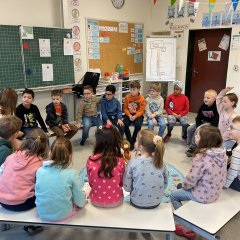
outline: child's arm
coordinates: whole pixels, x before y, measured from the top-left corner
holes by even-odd
[[[154,112],[155,116],[161,116],[163,113],[164,105],[164,101],[162,97],[160,97],[159,103],[159,107],[158,111]]]
[[[216,102],[218,112],[221,112],[223,108],[221,102],[222,104],[222,99],[225,94],[229,91],[233,89],[233,87],[226,87],[226,88],[221,90],[221,92],[217,95]]]
[[[65,104],[61,103],[62,105],[62,121],[63,125],[68,124],[68,113],[67,108]]]
[[[125,171],[123,179],[123,187],[125,191],[130,192],[132,191],[132,171],[131,164],[132,160],[130,161],[129,162]]]
[[[202,154],[198,154],[193,158],[192,162],[192,166],[185,180],[183,185],[183,189],[188,190],[193,188],[202,177],[203,175],[204,170],[205,170],[204,166],[206,163],[200,159],[202,156]]]
[[[79,105],[76,116],[76,125],[79,129],[82,125],[82,120],[83,112],[84,104],[82,99],[81,98]]]
[[[107,120],[109,120],[107,113],[105,102],[106,101],[102,101],[101,104],[101,113],[103,122],[107,122]]]
[[[55,116],[55,113],[53,112],[51,107],[49,106],[46,107],[46,112],[47,116],[46,117],[46,122],[45,120],[46,124],[50,127],[53,127],[57,125],[55,119],[54,120]]]
[[[225,186],[227,188],[231,185],[235,178],[238,177],[238,176],[240,172],[240,147],[236,147],[232,152],[231,163],[227,173],[227,176]]]
[[[125,97],[124,108],[123,106],[124,112],[129,118],[133,115],[131,115],[128,107],[129,107],[129,94]]]
[[[140,117],[144,114],[146,102],[145,103],[145,98],[141,95],[139,96],[141,96],[139,100],[139,102],[140,106],[138,111],[137,112],[134,116],[134,120]]]
[[[168,115],[173,115],[174,113],[170,108],[169,104],[170,102],[170,98],[172,97],[168,96],[165,102],[165,109]]]
[[[46,134],[48,131],[46,126],[41,115],[39,110],[37,106],[36,107],[35,111],[36,115],[36,119],[40,125],[44,132],[45,130]]]
[[[73,198],[73,202],[79,207],[83,207],[86,202],[85,200],[85,196],[82,190],[80,183],[80,178],[78,173],[76,172],[74,175],[73,179],[72,190]]]
[[[147,117],[152,118],[155,116],[152,116],[152,113],[149,108],[149,99],[147,96],[146,101],[145,112],[147,116]]]
[[[186,116],[189,112],[189,101],[187,97],[188,96],[185,96],[184,107],[184,108],[180,113],[181,116]]]

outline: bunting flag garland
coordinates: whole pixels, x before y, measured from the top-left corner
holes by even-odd
[[[185,2],[185,0],[179,0],[179,7],[178,14],[180,12]]]
[[[217,0],[209,0],[209,13],[211,14],[215,5],[216,1]]]
[[[236,11],[238,4],[239,0],[232,0],[233,7],[234,11]]]
[[[154,4],[155,5],[157,1],[158,0],[153,0]]]
[[[189,0],[190,3],[195,3],[197,1],[195,0]]]
[[[175,5],[176,1],[177,0],[171,0],[171,6]]]

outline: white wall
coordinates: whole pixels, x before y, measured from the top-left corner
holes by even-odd
[[[176,71],[177,75],[176,78],[184,82],[185,82],[186,72],[187,57],[188,41],[189,29],[191,30],[203,29],[202,26],[202,13],[208,13],[208,1],[204,0],[199,0],[200,3],[198,12],[194,23],[190,23],[190,18],[186,16],[183,18],[176,18],[169,21],[176,25],[180,25],[189,24],[189,28],[184,31],[184,39],[177,39],[177,56],[178,60],[177,60],[180,64]],[[157,31],[169,31],[171,26],[164,24],[167,20],[167,9],[170,4],[170,0],[158,0],[155,6],[152,6],[152,17],[150,27],[151,25],[150,31],[156,32]],[[227,75],[226,86],[235,86],[235,92],[239,94],[240,84],[240,70],[236,72],[233,70],[233,66],[236,64],[240,67],[240,50],[232,50],[230,47],[229,61]],[[218,0],[213,11],[214,12],[224,11],[225,7],[224,4],[225,0]],[[240,30],[240,26],[233,26],[232,29],[232,35],[239,35]],[[237,110],[238,113],[240,113],[240,105],[239,103]],[[237,9],[240,9],[239,5]],[[211,29],[210,27],[205,29]],[[216,28],[221,28],[220,26]],[[232,26],[228,26],[228,28]]]
[[[32,26],[53,27],[61,27],[61,0],[10,0],[8,1],[4,0],[0,0],[0,24],[4,25],[21,25]]]

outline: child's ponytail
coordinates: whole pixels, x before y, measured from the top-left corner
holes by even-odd
[[[163,158],[165,149],[164,146],[163,142],[161,137],[157,135],[155,135],[153,139],[153,141],[155,145],[155,149],[153,158],[154,160],[154,166],[157,168],[162,168],[163,166]]]
[[[48,138],[44,131],[41,129],[34,129],[32,130],[31,130],[23,140],[23,141],[19,149],[21,151],[25,150],[26,151],[26,155],[31,156],[36,155],[40,156],[45,159],[46,158],[48,157],[48,150],[49,152],[48,143]]]

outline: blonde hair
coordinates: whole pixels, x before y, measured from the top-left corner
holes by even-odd
[[[217,93],[214,89],[210,89],[206,91],[205,94],[209,94],[216,99],[217,97]]]
[[[68,139],[64,137],[60,137],[56,139],[51,146],[51,160],[55,161],[52,164],[60,167],[64,169],[68,167],[72,162],[72,145],[69,139]]]
[[[150,89],[152,89],[156,91],[156,92],[160,92],[161,90],[161,85],[158,83],[153,83],[150,85]]]
[[[162,168],[163,166],[163,161],[164,149],[164,145],[162,141],[156,141],[158,142],[154,143],[154,138],[156,135],[156,134],[153,130],[147,129],[143,129],[145,130],[141,130],[138,134],[138,140],[139,144],[143,146],[145,151],[149,153],[151,156],[153,153],[153,163],[156,168]]]
[[[27,156],[31,156],[35,155],[40,156],[44,159],[46,159],[48,156],[49,149],[48,144],[48,138],[44,131],[42,129],[38,128],[31,130],[23,140],[23,141],[19,149],[21,151],[26,150],[26,154]]]

